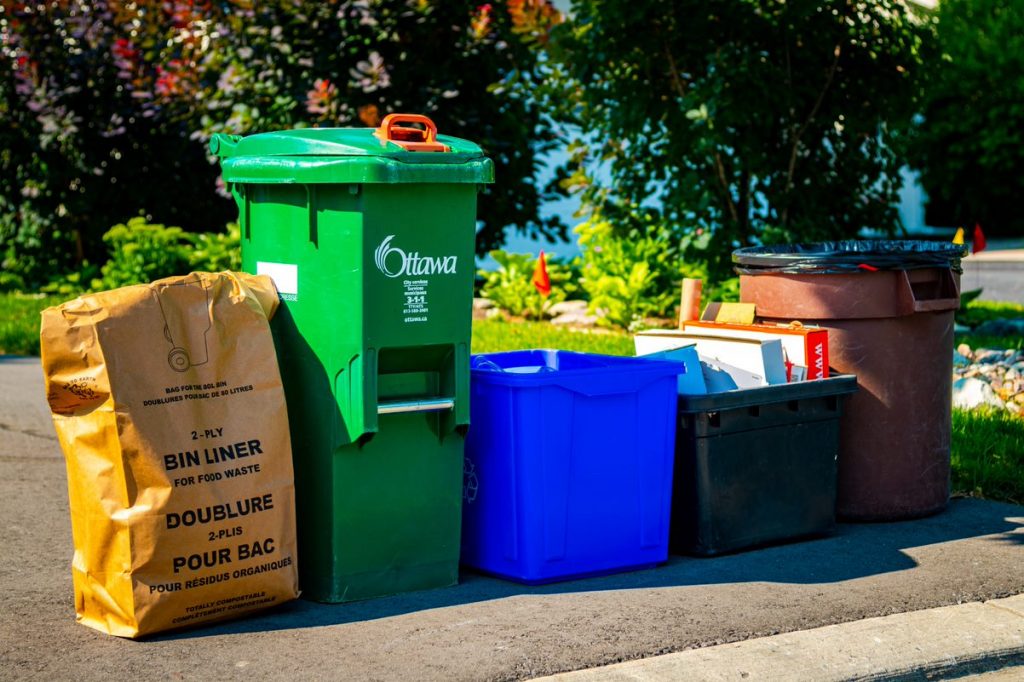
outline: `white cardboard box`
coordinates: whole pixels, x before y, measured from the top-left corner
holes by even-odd
[[[650,330],[637,333],[634,338],[637,355],[644,355],[693,344],[702,361],[715,362],[726,372],[731,367],[741,371],[735,379],[738,386],[787,384],[787,375],[781,341],[777,339],[744,339],[696,335],[674,330]]]

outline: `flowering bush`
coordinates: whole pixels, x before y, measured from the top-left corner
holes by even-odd
[[[234,207],[210,190],[218,171],[207,162],[202,146],[187,144],[188,122],[163,116],[156,98],[185,90],[190,65],[183,62],[158,62],[161,13],[146,17],[126,3],[80,0],[62,0],[46,4],[3,2],[0,14],[0,195],[10,227],[0,235],[0,253],[4,253],[4,269],[17,275],[25,287],[36,288],[62,269],[88,259],[101,261],[105,251],[101,236],[108,226],[144,211],[189,227],[225,224]]]
[[[0,254],[27,248],[36,241],[63,252],[65,261],[78,261],[103,255],[102,230],[143,210],[154,219],[194,230],[225,224],[235,207],[215,192],[219,171],[207,158],[203,141],[214,132],[244,134],[306,125],[374,127],[387,112],[406,111],[431,115],[442,132],[477,140],[495,161],[498,181],[480,203],[479,253],[501,244],[507,227],[553,236],[564,228],[538,220],[537,156],[551,141],[537,105],[503,86],[517,69],[530,69],[536,58],[530,45],[542,40],[559,15],[543,0],[515,0],[491,4],[429,0],[272,0],[256,3],[233,0],[57,0],[47,3],[3,2],[0,10],[0,196],[17,222],[23,210],[54,218],[35,224],[32,236],[19,229],[0,231]],[[46,280],[45,268],[18,273],[29,286]]]
[[[541,193],[537,190],[536,155],[550,143],[540,111],[533,101],[492,86],[520,67],[530,68],[537,57],[526,43],[548,25],[523,13],[521,0],[502,4],[408,0],[404,2],[359,0],[350,2],[302,1],[258,4],[247,10],[227,5],[208,25],[217,36],[200,55],[182,39],[179,59],[195,58],[200,76],[194,96],[206,102],[195,137],[204,137],[214,132],[244,134],[297,125],[376,126],[387,113],[404,111],[429,115],[442,132],[478,141],[495,161],[498,182],[481,201],[477,249],[480,254],[502,244],[507,226],[549,236],[561,233],[558,225],[537,220]],[[190,108],[189,99],[182,97],[166,103]],[[547,3],[531,0],[530,5],[551,9]]]

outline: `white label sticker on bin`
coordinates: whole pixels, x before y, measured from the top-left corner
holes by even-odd
[[[298,290],[297,265],[280,263],[264,262],[257,262],[256,269],[258,275],[267,275],[272,279],[282,299],[289,300],[297,300]]]

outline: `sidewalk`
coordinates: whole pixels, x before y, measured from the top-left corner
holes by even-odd
[[[911,522],[879,524],[842,524],[831,537],[710,559],[675,557],[656,569],[532,588],[464,572],[459,586],[342,605],[323,605],[301,600],[258,616],[135,642],[105,636],[75,623],[70,571],[72,550],[64,465],[45,403],[38,359],[0,358],[0,585],[0,679],[136,680],[140,679],[219,680],[289,679],[316,680],[513,680],[594,668],[672,653],[710,655],[741,643],[753,647],[831,629],[870,627],[871,619],[943,607],[991,609],[971,602],[989,602],[1024,593],[1024,506],[955,499],[944,514]],[[817,650],[808,660],[818,660],[829,644],[797,641],[792,651]],[[976,631],[980,624],[965,620],[966,629]],[[769,670],[760,679],[781,679]],[[892,648],[912,651],[912,645],[897,644]],[[853,639],[839,634],[838,643]]]
[[[1024,678],[1024,595],[981,603],[971,603],[883,617],[660,656],[598,668],[541,678],[550,682],[614,682],[632,680],[651,682],[686,680],[714,682],[732,680],[776,680],[822,682],[854,680],[925,679],[934,680],[977,675],[976,679],[996,679],[1000,675],[985,671],[1004,671],[1006,680]]]

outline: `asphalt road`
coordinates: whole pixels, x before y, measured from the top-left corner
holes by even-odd
[[[535,588],[469,574],[458,587],[335,606],[299,601],[260,616],[137,642],[105,636],[75,623],[69,564],[72,552],[64,467],[43,398],[41,374],[37,359],[0,359],[0,678],[53,680],[224,679],[440,680],[517,679],[883,615],[1024,593],[1024,507],[968,500],[954,501],[947,512],[928,519],[901,523],[841,526],[833,537],[712,559],[675,558],[659,569]]]

